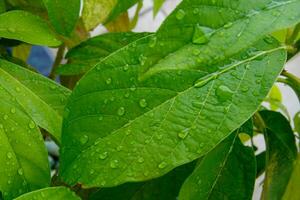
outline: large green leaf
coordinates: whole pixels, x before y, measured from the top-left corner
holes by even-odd
[[[139,1],[137,0],[125,0],[127,1],[121,0],[85,0],[84,3],[82,16],[85,26],[87,30],[90,30],[96,27],[98,24],[113,20],[115,18],[120,14],[125,11]]]
[[[23,195],[17,198],[14,199],[16,200],[80,200],[80,198],[73,192],[69,189],[64,187],[52,187],[50,188],[46,188],[39,190],[26,194]]]
[[[195,163],[194,162],[179,167],[164,176],[157,179],[151,180],[146,182],[136,183],[130,183],[124,184],[120,186],[112,188],[102,188],[102,189],[90,196],[89,200],[99,200],[97,199],[106,200],[117,200],[115,199],[129,200],[175,200],[178,196],[181,186],[185,180],[192,172],[195,167]]]
[[[6,6],[4,1],[0,1],[0,14],[6,11]]]
[[[0,15],[0,37],[19,40],[28,43],[37,45],[56,46],[60,45],[61,43],[56,37],[55,35],[49,27],[46,21],[37,16],[25,11],[19,11],[15,10],[17,11],[12,11],[6,12]]]
[[[256,177],[256,167],[255,156],[252,148],[246,147],[242,144],[237,135],[237,133],[233,133],[213,150],[207,154],[193,172],[187,179],[183,185],[180,192],[179,199],[186,200],[224,199],[237,200],[243,199],[244,200],[251,200]]]
[[[86,41],[75,47],[68,52],[66,56],[67,59],[71,60],[70,64],[63,65],[58,68],[57,73],[63,75],[75,75],[82,74],[86,72],[103,59],[112,53],[133,42],[137,40],[150,34],[151,33],[135,33],[130,32],[126,33],[109,33],[94,37]]]
[[[44,77],[12,63],[8,62],[4,60],[0,60],[0,86],[6,90],[15,100],[11,102],[12,105],[16,105],[21,106],[24,111],[28,114],[37,125],[45,129],[54,136],[54,137],[59,143],[60,139],[61,129],[62,115],[67,99],[70,95],[70,91],[54,82]]]
[[[87,187],[98,186],[111,186],[130,181],[139,181],[161,176],[177,166],[191,161],[201,156],[211,149],[249,118],[256,110],[269,91],[276,78],[281,71],[285,60],[285,52],[275,44],[272,38],[268,37],[253,47],[244,51],[252,43],[249,39],[249,30],[245,32],[237,31],[234,26],[224,25],[230,22],[238,23],[244,19],[230,8],[218,6],[207,6],[201,1],[193,1],[185,0],[167,20],[157,33],[141,39],[112,54],[102,61],[83,78],[75,89],[67,107],[63,130],[63,139],[61,165],[61,175],[65,181],[71,184],[79,182]],[[211,37],[208,43],[202,44],[192,44],[191,41],[201,42],[199,23],[202,27],[206,24],[213,24],[217,37]],[[246,3],[243,0],[240,4],[242,15],[253,13],[253,9],[268,5],[269,1],[262,3]],[[255,13],[249,17],[256,17],[277,10],[290,5],[288,3]],[[275,19],[286,21],[281,27],[295,22],[289,16],[280,16]],[[172,70],[158,70],[156,63],[165,63],[167,69],[173,66]],[[263,19],[251,22],[270,24],[269,19]],[[201,12],[201,8],[206,17],[195,17],[193,13]],[[147,76],[140,77],[144,69],[150,69]],[[255,32],[259,29],[252,24],[252,31]],[[146,168],[149,172],[148,176],[143,175]],[[210,45],[218,40],[219,45]],[[255,34],[257,40],[263,36]],[[232,34],[230,42],[226,38]],[[193,47],[192,51],[184,47]],[[234,47],[234,51],[225,51]],[[196,9],[186,9],[194,6]],[[280,25],[274,25],[275,30]],[[141,157],[142,163],[137,162]],[[223,15],[218,14],[220,9]],[[206,31],[211,30],[207,26]],[[239,45],[235,46],[237,40]],[[196,79],[200,80],[195,84]],[[206,59],[202,59],[205,54]]]
[[[43,0],[48,12],[49,18],[52,24],[56,31],[60,34],[68,37],[73,31],[76,25],[77,21],[79,17],[80,10],[81,0]]]
[[[299,200],[300,196],[299,184],[300,182],[300,154],[298,154],[298,158],[296,162],[295,161],[294,169],[292,174],[285,192],[283,198],[283,200]]]
[[[262,195],[262,199],[281,199],[285,191],[290,179],[291,175],[293,171],[294,163],[297,158],[297,149],[294,134],[289,122],[282,114],[276,112],[268,111],[262,111],[260,113],[264,121],[267,128],[265,133],[267,144],[266,159],[266,175],[264,183],[264,189]]]
[[[15,98],[3,85],[3,78],[9,85],[10,79],[5,79],[9,76],[1,68],[0,71],[0,100],[1,104],[0,109],[0,188],[4,198],[9,200],[19,195],[30,191],[48,186],[50,183],[50,171],[48,163],[47,154],[42,136],[38,128]]]

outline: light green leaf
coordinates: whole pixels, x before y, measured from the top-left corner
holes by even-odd
[[[154,1],[153,12],[154,16],[156,16],[160,9],[163,5],[165,1],[166,0],[152,0]]]
[[[276,112],[268,111],[261,111],[260,114],[264,121],[267,128],[265,134],[267,146],[266,157],[266,175],[262,195],[262,199],[281,199],[285,191],[292,174],[295,160],[297,159],[297,149],[294,134],[288,120],[281,114]]]
[[[58,200],[80,200],[80,199],[74,192],[69,189],[65,187],[51,187],[47,188],[46,188],[29,193],[23,195],[17,198],[14,199],[16,200]]]
[[[0,149],[0,191],[2,192],[3,198],[9,200],[24,193],[37,189],[49,186],[50,182],[50,171],[47,156],[47,154],[42,136],[38,128],[22,107],[17,101],[15,97],[4,88],[1,80],[0,89],[0,142],[1,140]],[[7,78],[6,73],[4,77],[3,75],[5,72],[0,68],[1,79]]]
[[[127,1],[121,0],[85,0],[84,2],[83,11],[82,15],[83,21],[87,30],[91,30],[95,28],[98,24],[110,21],[114,19],[120,14],[124,12],[136,3],[139,1],[137,0],[125,0]]]
[[[69,90],[48,79],[26,69],[4,60],[0,60],[0,86],[3,88],[16,100],[15,103],[22,107],[22,108],[32,119],[37,125],[43,128],[53,135],[55,140],[60,141],[61,127],[62,118],[61,115],[67,100],[70,94]]]
[[[276,85],[274,85],[271,90],[268,96],[268,100],[270,103],[271,109],[275,111],[279,108],[277,105],[277,104],[282,102],[282,95],[280,90],[278,86]]]
[[[136,183],[130,183],[124,184],[120,186],[112,188],[103,188],[96,192],[97,193],[92,194],[89,200],[99,200],[97,199],[106,200],[116,200],[118,199],[127,200],[174,200],[177,198],[181,186],[185,180],[192,172],[195,167],[195,163],[194,162],[179,167],[164,176],[157,179],[151,180],[146,182]]]
[[[83,78],[75,89],[67,107],[63,128],[61,167],[61,177],[70,184],[81,183],[87,187],[100,186],[108,187],[131,181],[141,181],[161,176],[176,167],[200,157],[209,151],[233,131],[251,117],[270,90],[275,80],[281,71],[285,60],[285,51],[275,43],[273,39],[268,37],[249,49],[244,49],[252,45],[248,32],[236,33],[236,29],[232,30],[229,25],[222,27],[230,22],[239,23],[239,16],[229,7],[205,6],[202,1],[185,0],[167,20],[156,34],[145,37],[112,54],[104,59]],[[199,29],[195,32],[195,27],[200,28],[199,23],[213,24],[215,29],[227,34],[233,33],[230,41],[223,35],[219,37],[212,37],[209,42],[217,41],[221,45],[201,44],[192,44],[191,40],[195,37],[197,42],[202,41],[197,37],[201,33]],[[252,13],[254,8],[266,7],[266,2],[253,4],[242,1],[240,6],[243,14]],[[156,68],[155,72],[146,78],[140,79],[144,70],[163,63],[169,69],[173,66],[172,70],[164,70]],[[210,11],[206,18],[195,18],[193,13],[202,12],[201,8]],[[255,23],[269,23],[269,19],[263,18]],[[188,47],[194,47],[193,51],[180,51]],[[213,23],[206,21],[208,16],[212,16]],[[143,174],[146,169],[150,172],[147,177]],[[186,9],[192,6],[197,8],[197,12],[193,9]],[[207,27],[204,32],[208,33],[212,30]],[[143,163],[138,162],[139,157],[144,159]],[[205,47],[209,47],[210,51],[203,51]],[[221,8],[223,15],[217,14]],[[295,21],[285,21],[286,25]],[[234,44],[242,39],[238,46]],[[252,31],[257,31],[253,24]],[[286,17],[277,17],[281,20]],[[200,59],[205,55],[206,59]],[[232,51],[226,52],[227,48]],[[290,4],[279,4],[285,6]]]
[[[82,74],[86,72],[103,59],[112,53],[133,42],[137,40],[150,34],[151,33],[135,33],[129,32],[127,33],[109,33],[94,37],[84,42],[70,50],[66,56],[67,59],[71,60],[71,63],[63,65],[58,68],[57,73],[63,75],[77,75]]]
[[[43,0],[48,12],[49,19],[56,31],[60,34],[67,37],[72,33],[76,25],[77,21],[79,18],[81,0]]]
[[[283,200],[298,200],[300,196],[299,184],[300,182],[300,154],[298,154],[298,158],[294,165],[294,169],[287,187],[285,193],[283,197]]]
[[[45,21],[39,17],[25,11],[19,11],[15,10],[17,11],[12,11],[6,12],[0,15],[0,37],[19,40],[28,43],[37,45],[56,46],[60,45],[61,43],[56,37],[55,35],[49,27],[46,21]]]
[[[191,175],[186,180],[181,189],[179,196],[179,200],[204,200],[209,199],[216,200],[214,199],[247,200],[251,200],[256,177],[256,165],[254,153],[252,149],[243,145],[235,132],[204,157]]]
[[[19,45],[13,48],[12,52],[12,56],[21,60],[26,63],[31,51],[31,47],[33,46],[26,44],[22,44],[20,45]]]
[[[293,121],[294,121],[295,130],[299,135],[300,133],[300,112],[297,112],[294,117]]]

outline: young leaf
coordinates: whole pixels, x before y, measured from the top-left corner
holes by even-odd
[[[127,1],[121,0],[85,0],[84,3],[82,16],[86,29],[89,30],[94,29],[97,25],[101,23],[110,21],[114,19],[120,14],[125,11],[139,1],[137,0],[125,0]]]
[[[225,18],[219,15],[219,11],[211,8],[210,19],[215,20],[213,24],[218,30],[214,32],[233,33],[230,40],[222,34],[218,37],[211,37],[210,43],[190,44],[194,38],[197,43],[204,40],[201,23],[208,23],[203,18],[193,16],[208,6],[202,6],[203,2],[185,0],[176,10],[156,34],[143,38],[112,54],[103,60],[80,81],[73,94],[66,109],[67,113],[65,117],[61,165],[61,175],[65,181],[71,184],[79,182],[87,187],[98,186],[113,186],[129,181],[138,181],[145,180],[163,175],[175,167],[191,161],[205,154],[249,118],[258,107],[269,91],[275,80],[281,71],[285,60],[285,52],[275,44],[273,39],[268,37],[253,47],[245,51],[243,50],[253,44],[254,40],[249,40],[249,28],[246,33],[238,29],[232,29],[230,25],[222,26],[230,22],[238,24],[244,19],[228,8],[221,7],[221,11],[229,15]],[[246,14],[252,13],[254,8],[267,5],[263,4],[240,4],[244,6],[242,12]],[[278,26],[271,27],[286,26],[294,21],[278,15]],[[267,23],[268,19],[263,18],[258,21],[253,21],[251,27],[253,32],[258,31],[254,24]],[[141,78],[142,68],[149,69],[148,78]],[[287,2],[269,10],[283,9],[291,4]],[[164,63],[167,70],[154,67]],[[211,33],[211,28],[205,27],[205,34]],[[143,173],[146,168],[151,173],[146,177]],[[266,11],[262,10],[253,16],[259,16]],[[137,163],[139,157],[144,159],[143,163]],[[128,176],[128,171],[134,171],[133,176]],[[88,171],[99,172],[92,175]],[[263,36],[256,35],[255,40]],[[197,10],[189,9],[192,5]],[[212,45],[216,40],[219,44]],[[193,47],[188,50],[184,47]],[[200,80],[195,84],[196,79]]]
[[[35,123],[45,129],[54,136],[57,141],[60,141],[61,127],[62,118],[61,115],[63,111],[66,101],[70,93],[71,92],[67,89],[48,79],[26,69],[4,60],[0,60],[0,86],[3,88],[16,100],[13,104],[16,104],[22,107],[22,108],[32,119]]]
[[[25,11],[19,11],[15,10],[17,11],[12,11],[6,12],[0,15],[0,37],[19,40],[28,43],[37,45],[56,46],[60,45],[61,43],[56,37],[55,35],[49,27],[46,21],[37,16]]]
[[[159,200],[174,200],[178,197],[179,191],[181,186],[185,180],[192,172],[195,167],[195,163],[194,162],[179,167],[164,176],[157,179],[151,180],[146,182],[136,183],[130,183],[124,184],[120,186],[112,188],[102,188],[97,192],[91,195],[90,200],[99,200],[97,199],[106,200],[113,200],[117,199],[128,200],[154,200],[152,199]],[[147,171],[144,172],[147,173]]]
[[[126,33],[109,33],[94,37],[86,41],[75,47],[68,52],[66,56],[67,59],[71,60],[70,64],[63,65],[58,68],[57,73],[63,75],[77,75],[82,74],[86,72],[103,59],[112,53],[133,42],[137,40],[150,34],[151,33],[135,33],[130,32]]]
[[[48,12],[49,17],[50,21],[57,32],[58,33],[64,36],[68,37],[73,31],[76,25],[77,21],[79,17],[81,0],[43,0]]]
[[[180,192],[179,199],[184,200],[188,199],[193,200],[220,199],[226,199],[235,200],[246,199],[251,200],[256,177],[256,166],[254,153],[252,149],[243,145],[235,132],[213,150],[206,155],[199,164],[191,175],[187,179],[183,185]]]
[[[65,187],[48,187],[50,188],[46,188],[28,193],[23,195],[19,197],[14,199],[15,200],[57,200],[80,200],[80,199],[74,192],[69,189]]]
[[[3,198],[8,200],[27,192],[37,189],[49,186],[50,182],[50,171],[45,147],[42,136],[38,128],[14,97],[0,84],[0,109],[0,142],[1,140],[0,149],[0,190],[3,194]],[[3,70],[0,68],[0,77],[3,78]]]
[[[295,160],[297,159],[297,149],[294,134],[289,122],[282,114],[276,112],[268,111],[261,111],[260,114],[265,122],[265,126],[267,127],[265,135],[267,143],[266,168],[266,174],[262,196],[262,199],[281,199],[285,191],[291,176],[293,169]]]

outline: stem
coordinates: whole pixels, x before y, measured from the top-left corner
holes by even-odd
[[[294,43],[298,36],[300,31],[300,23],[298,23],[294,29],[294,30],[291,36],[288,38],[287,43],[287,44],[291,45],[294,44]]]
[[[56,58],[52,67],[52,69],[49,75],[49,78],[53,80],[55,80],[56,76],[56,70],[59,65],[60,65],[62,60],[63,60],[65,49],[65,45],[61,45],[63,46],[60,46],[57,53]]]

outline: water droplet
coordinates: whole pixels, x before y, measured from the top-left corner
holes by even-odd
[[[13,154],[10,152],[7,153],[7,158],[10,159],[13,157]]]
[[[12,107],[11,112],[13,115],[16,111],[16,109],[14,108],[13,109]]]
[[[226,29],[231,27],[233,24],[234,23],[230,22],[226,24],[225,23],[224,28],[226,28]]]
[[[148,58],[143,55],[140,55],[139,60],[139,61],[142,66],[146,64],[145,63],[147,59]]]
[[[117,113],[119,116],[123,116],[125,113],[125,108],[124,107],[120,107],[117,112]]]
[[[176,18],[179,20],[182,20],[185,16],[186,14],[184,10],[180,9],[181,10],[178,10],[176,14]]]
[[[194,49],[193,51],[193,55],[198,56],[199,55],[201,51],[198,49]]]
[[[99,116],[98,119],[100,121],[104,120],[103,119],[103,116]]]
[[[143,157],[139,157],[138,160],[139,163],[143,163],[144,162],[144,158]]]
[[[91,169],[90,172],[91,175],[95,173],[95,170],[93,169]]]
[[[147,107],[147,101],[145,99],[141,99],[139,102],[140,107],[144,108]]]
[[[123,69],[126,73],[127,70],[128,72],[129,66],[127,63],[123,68]]]
[[[34,129],[35,128],[35,124],[34,121],[30,121],[30,124],[29,122],[28,126],[30,129]]]
[[[113,160],[112,162],[111,160],[110,167],[114,169],[118,168],[119,162],[118,160]]]
[[[158,168],[163,169],[167,166],[167,163],[163,161],[164,162],[161,162],[158,166]]]
[[[126,92],[124,96],[126,98],[128,98],[130,95],[130,93]]]
[[[18,169],[18,173],[21,177],[23,175],[23,171],[20,167],[20,169]]]
[[[90,138],[86,135],[82,135],[84,136],[81,136],[80,141],[81,144],[83,145],[87,143],[89,139]]]
[[[99,157],[99,158],[103,160],[107,158],[108,156],[108,152],[104,152],[100,154]]]
[[[224,85],[222,85],[218,87],[216,91],[216,94],[219,100],[222,101],[226,101],[230,99],[231,99],[232,95],[233,95],[233,91],[226,86]]]
[[[7,30],[9,31],[7,32],[15,33],[16,32],[15,28],[11,27],[10,26]]]
[[[194,44],[204,44],[208,42],[209,40],[209,38],[213,32],[213,30],[207,27],[199,26],[201,25],[196,25],[194,32],[193,39],[194,40],[192,40]]]
[[[121,151],[123,148],[123,146],[118,146],[116,149],[117,151]]]
[[[149,47],[151,48],[155,47],[157,42],[157,38],[156,37],[152,37],[149,42]]]
[[[4,115],[3,118],[5,120],[9,119],[8,118],[8,115]]]
[[[199,8],[194,8],[193,12],[194,14],[198,14],[200,12]]]
[[[112,80],[113,79],[109,78],[106,80],[106,84],[109,84],[107,85],[111,84]]]
[[[187,129],[183,130],[183,131],[178,133],[178,137],[181,139],[185,139],[188,135],[189,133],[189,129]]]

